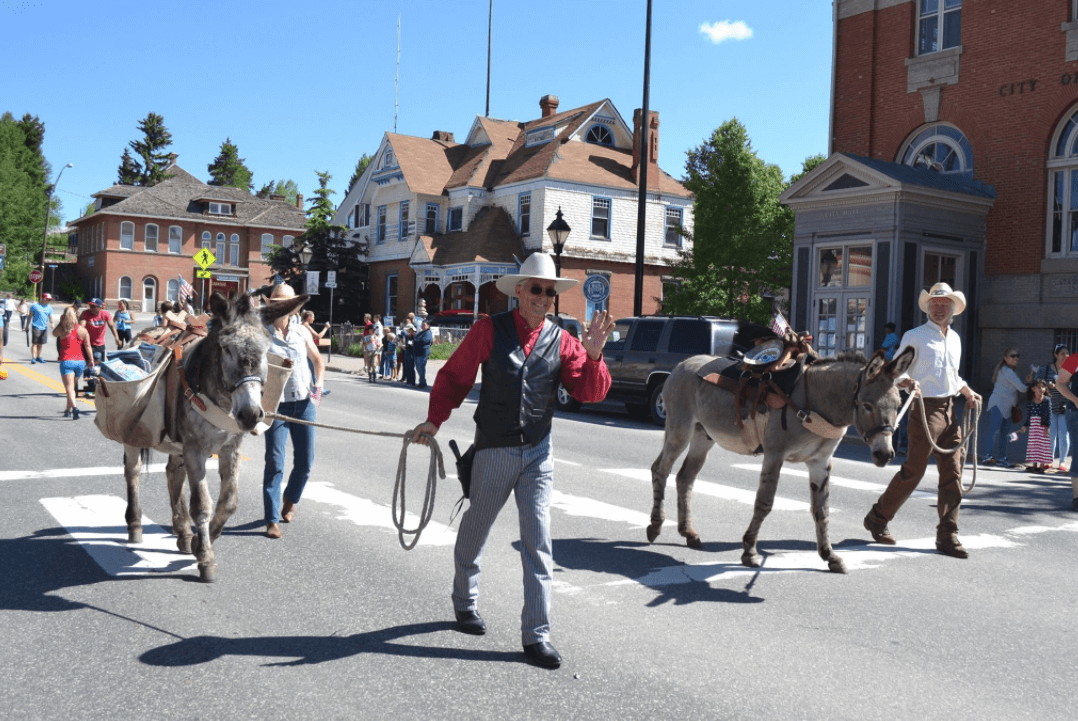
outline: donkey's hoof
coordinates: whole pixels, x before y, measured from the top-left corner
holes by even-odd
[[[211,564],[199,564],[200,580],[205,583],[212,583],[217,581],[217,567],[215,563]]]
[[[701,549],[702,543],[698,534],[693,533],[686,536],[686,543],[688,547],[695,549]]]
[[[139,529],[135,529],[129,530],[128,544],[141,544],[143,541],[143,533],[141,528]]]
[[[832,556],[832,558],[828,560],[828,567],[830,572],[843,574],[847,574],[847,568],[842,559],[836,556]]]
[[[758,554],[745,552],[741,557],[741,563],[747,567],[756,568],[760,567],[761,563],[761,558]]]
[[[661,523],[659,524],[653,524],[648,526],[646,530],[647,540],[648,538],[649,543],[653,543],[658,536],[660,535],[661,531]]]
[[[177,547],[180,552],[186,554],[192,554],[192,537],[184,537],[182,536],[177,538]]]

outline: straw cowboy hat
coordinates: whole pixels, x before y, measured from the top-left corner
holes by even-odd
[[[928,305],[930,300],[937,298],[945,298],[951,300],[954,304],[954,316],[960,315],[964,310],[966,306],[966,300],[964,294],[959,291],[955,291],[946,283],[941,282],[934,285],[929,291],[922,290],[919,299],[919,307],[923,312],[928,313]]]
[[[497,288],[508,296],[512,296],[516,285],[523,281],[530,279],[549,280],[555,281],[555,291],[559,294],[578,284],[577,280],[566,278],[559,278],[556,273],[554,261],[548,253],[536,252],[529,256],[521,265],[519,273],[501,277],[496,282]]]

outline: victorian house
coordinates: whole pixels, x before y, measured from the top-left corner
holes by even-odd
[[[95,193],[95,211],[72,222],[76,235],[78,273],[87,296],[104,298],[111,308],[118,299],[130,300],[133,310],[152,313],[160,300],[177,300],[182,279],[195,288],[195,306],[215,290],[230,294],[269,283],[273,275],[267,262],[270,246],[289,244],[306,229],[302,195],[293,206],[278,195],[264,200],[241,189],[206,185],[176,164],[175,154],[164,174],[171,177],[151,187],[115,185]],[[206,248],[215,258],[206,269],[211,277],[200,279],[195,276],[200,269],[193,256]]]
[[[631,127],[608,99],[559,113],[557,97],[548,95],[540,100],[541,117],[524,123],[477,116],[462,143],[456,142],[452,132],[436,131],[428,138],[386,133],[371,162],[340,205],[333,223],[348,227],[348,238],[368,242],[373,310],[395,318],[416,308],[422,298],[429,314],[444,310],[491,314],[509,308],[509,299],[495,288],[494,280],[517,270],[524,257],[536,251],[554,252],[546,230],[560,209],[571,231],[562,254],[562,275],[583,281],[598,277],[589,286],[610,288],[607,300],[588,300],[576,289],[561,297],[561,312],[581,318],[606,307],[617,316],[632,315],[638,205],[638,174],[641,163],[648,163],[644,300],[644,313],[659,312],[663,293],[676,287],[669,270],[685,240],[678,229],[692,229],[692,196],[683,185],[658,168],[659,115],[651,112],[649,149],[642,154],[638,147],[640,112]]]

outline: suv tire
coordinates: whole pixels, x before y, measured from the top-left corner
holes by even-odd
[[[581,403],[572,397],[562,384],[559,383],[556,395],[556,408],[561,411],[570,412],[575,412],[580,409]]]
[[[666,418],[665,404],[662,395],[666,379],[664,378],[656,382],[649,395],[648,412],[653,423],[661,427],[665,426]]]

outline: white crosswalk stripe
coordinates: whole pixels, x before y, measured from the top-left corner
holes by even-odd
[[[703,481],[698,478],[694,483],[693,490],[694,494],[709,496],[726,500],[731,500],[751,506],[755,504],[756,490],[749,490]],[[773,511],[808,511],[810,507],[808,503],[776,496],[773,507]],[[651,471],[646,469],[603,469],[602,472],[609,473],[644,481],[651,482]],[[668,489],[676,489],[676,476],[671,474],[668,478]]]
[[[870,491],[881,493],[886,489],[886,485],[872,482],[850,479],[832,475],[830,479],[831,485],[853,489]],[[780,477],[784,475],[807,479],[809,475],[808,471],[797,468],[790,468],[784,464],[780,472]],[[762,471],[762,464],[741,463],[743,464],[732,464],[731,467],[743,470],[752,471],[758,474]],[[937,493],[915,490],[911,496],[918,498],[936,498]]]
[[[320,503],[338,507],[342,513],[335,518],[348,521],[357,525],[387,529],[395,535],[397,531],[392,521],[391,509],[388,504],[379,503],[346,493],[325,482],[308,482],[303,493],[304,507],[309,502]],[[421,535],[417,546],[437,546],[454,545],[457,532],[447,526],[431,520]],[[419,518],[412,513],[405,513],[405,528],[417,528]]]

